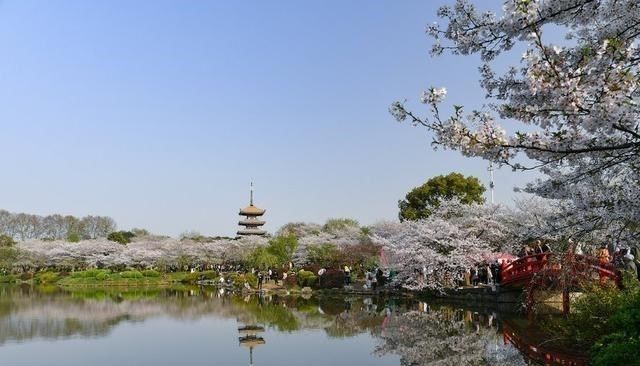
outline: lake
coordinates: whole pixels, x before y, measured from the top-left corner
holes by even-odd
[[[243,365],[270,366],[293,365],[317,366],[396,365],[525,365],[529,357],[573,357],[579,365],[583,357],[561,349],[530,347],[532,333],[527,322],[516,314],[443,303],[427,303],[412,299],[392,297],[330,294],[307,296],[242,296],[227,294],[211,288],[143,289],[86,289],[66,291],[55,288],[12,287],[0,287],[0,366],[48,366]]]

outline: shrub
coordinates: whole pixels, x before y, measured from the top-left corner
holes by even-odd
[[[594,366],[617,365],[624,365],[631,364],[628,360],[636,360],[640,359],[640,291],[636,280],[627,277],[625,280],[625,291],[617,295],[622,298],[619,302],[615,301],[612,303],[617,305],[617,309],[608,314],[607,325],[609,332],[605,331],[600,334],[600,337],[592,349],[592,361]]]
[[[120,273],[121,278],[130,279],[135,279],[144,278],[143,274],[141,272],[132,270],[133,271],[125,271]]]
[[[228,277],[232,282],[234,287],[237,288],[241,288],[243,287],[245,282],[247,282],[251,287],[256,288],[257,286],[257,277],[254,275],[249,273],[243,274],[233,273],[229,273]]]
[[[105,270],[97,269],[90,269],[85,271],[84,272],[86,277],[93,278],[94,278],[100,274],[101,273],[106,273],[106,271]]]
[[[320,278],[319,283],[319,287],[325,289],[338,288],[342,288],[344,285],[344,272],[334,269],[328,269]]]
[[[185,273],[180,279],[179,277],[179,282],[186,284],[192,284],[196,283],[199,279],[200,273],[195,272],[193,273]]]
[[[12,275],[0,275],[0,283],[13,283],[17,282],[18,278],[16,276]]]
[[[142,273],[144,277],[160,277],[161,273],[155,270],[146,270],[142,272]]]
[[[285,280],[284,281],[284,286],[287,288],[292,288],[297,286],[298,284],[298,279],[296,274],[289,274]]]
[[[81,239],[80,235],[78,233],[74,232],[68,234],[67,239],[68,242],[76,243],[80,241]]]
[[[105,272],[98,273],[95,277],[96,280],[103,281],[109,279],[110,275]]]
[[[199,273],[199,277],[206,280],[210,280],[214,281],[218,279],[219,278],[218,274],[214,271],[207,271]]]
[[[58,279],[58,274],[53,272],[42,272],[44,273],[39,273],[35,279],[37,283],[46,284],[50,284],[55,283]]]
[[[131,232],[127,231],[119,231],[117,232],[113,232],[108,235],[107,238],[110,241],[116,242],[124,245],[130,243],[132,238],[135,237],[135,234]]]
[[[71,275],[72,278],[95,278],[102,273],[104,274],[108,274],[108,271],[99,269],[88,269],[90,270],[74,272]]]
[[[4,235],[0,235],[0,247],[12,247],[16,244],[15,240],[11,237],[3,234]]]
[[[317,282],[317,277],[313,272],[302,270],[300,270],[297,274],[298,281],[297,281],[299,286],[302,287],[311,287],[316,286]]]

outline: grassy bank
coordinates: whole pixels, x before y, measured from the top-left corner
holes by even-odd
[[[205,280],[211,283],[217,283],[220,279],[219,274],[213,271],[197,272],[179,272],[163,273],[153,270],[146,270],[142,271],[130,270],[120,272],[97,269],[67,273],[63,272],[46,272],[26,273],[18,275],[0,275],[0,283],[11,284],[18,284],[22,283],[38,285],[55,285],[64,287],[91,286],[125,286],[148,287],[160,287],[178,284],[193,285]],[[255,276],[248,274],[227,273],[223,275],[225,279],[230,279],[235,287],[242,287],[246,281],[254,288],[257,284]]]
[[[86,286],[90,285],[103,286],[159,286],[175,284],[194,284],[203,279],[215,281],[219,278],[214,272],[207,272],[193,273],[187,272],[161,273],[153,270],[139,271],[128,271],[116,272],[105,270],[91,269],[91,270],[68,273],[49,272],[27,273],[19,275],[0,275],[0,283],[11,284],[27,283],[28,284],[45,284],[65,286]]]

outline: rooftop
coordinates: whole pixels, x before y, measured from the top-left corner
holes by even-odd
[[[258,208],[252,204],[244,208],[240,209],[239,213],[240,215],[251,216],[260,216],[262,215],[267,211],[263,209]]]

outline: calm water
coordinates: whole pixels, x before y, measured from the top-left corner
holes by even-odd
[[[243,297],[220,293],[211,289],[145,290],[76,291],[68,292],[53,288],[0,287],[0,365],[94,366],[131,365],[249,365],[332,365],[522,365],[527,363],[515,344],[522,348],[530,334],[521,318],[485,309],[466,309],[459,306],[431,304],[405,299],[357,296],[267,297],[251,296]]]

